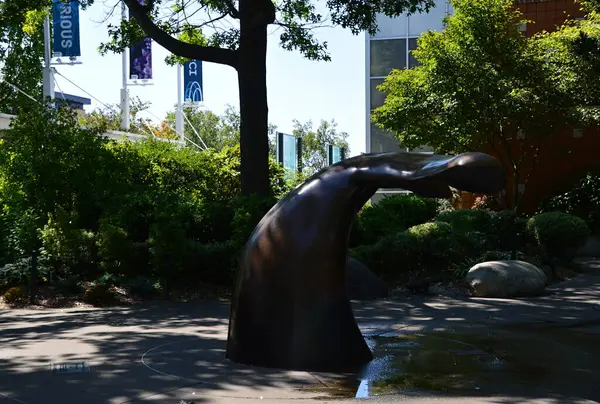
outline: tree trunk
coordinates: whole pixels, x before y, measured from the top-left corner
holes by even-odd
[[[38,263],[38,258],[39,250],[37,249],[33,249],[31,257],[31,262],[29,282],[29,304],[35,304],[36,300],[37,292],[37,285]]]
[[[238,62],[237,66],[239,87],[240,108],[241,188],[243,195],[255,194],[261,196],[266,196],[270,193],[269,178],[268,108],[267,101],[266,70],[267,38],[267,26],[274,18],[274,10],[271,2],[267,1],[263,4],[257,4],[248,0],[241,0],[240,5],[240,42],[238,50]]]

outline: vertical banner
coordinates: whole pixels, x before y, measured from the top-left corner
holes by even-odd
[[[198,60],[194,60],[184,63],[183,70],[184,68],[184,102],[189,103],[200,103],[204,101],[203,94],[203,78],[202,61]]]
[[[75,0],[66,1],[62,0],[53,0],[52,5],[53,29],[53,57],[76,57],[81,56],[80,41],[79,6],[79,1]]]
[[[327,145],[327,157],[328,165],[332,165],[337,163],[345,159],[345,148],[344,148],[337,146],[331,145]]]
[[[152,70],[152,42],[151,38],[144,38],[143,40],[133,45],[129,49],[129,75],[131,79],[148,80],[153,79]],[[145,5],[146,1],[144,0],[137,0],[141,5]],[[130,13],[130,19],[132,18]]]
[[[277,134],[277,159],[280,164],[286,169],[293,172],[297,171],[298,167],[297,161],[296,138],[295,136],[290,135],[279,132]]]

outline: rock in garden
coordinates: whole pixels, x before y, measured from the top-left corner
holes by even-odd
[[[503,298],[520,296],[535,295],[541,294],[544,290],[547,282],[547,277],[544,271],[534,265],[527,262],[515,260],[505,260],[501,261],[490,261],[477,264],[470,269],[465,279],[471,287],[473,296],[480,297],[490,297]]]
[[[346,279],[348,295],[351,300],[371,300],[388,297],[388,288],[386,284],[374,274],[361,262],[351,257],[348,257],[346,269]]]

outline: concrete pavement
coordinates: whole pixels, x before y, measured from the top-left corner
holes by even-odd
[[[227,328],[228,304],[223,302],[206,302],[197,304],[146,304],[142,306],[101,309],[0,310],[0,404],[143,403],[232,403],[260,400],[283,402],[349,402],[359,386],[359,380],[335,375],[283,371],[248,367],[231,363],[223,359]],[[412,332],[446,328],[454,329],[525,324],[537,324],[541,327],[578,327],[588,332],[600,332],[600,261],[588,260],[585,274],[549,289],[548,296],[524,299],[462,299],[413,297],[402,301],[388,300],[366,303],[355,303],[355,315],[365,335],[393,335],[399,332]],[[436,395],[408,394],[368,398],[374,402],[435,403],[563,403],[594,402],[572,395],[558,394],[538,397],[515,389],[514,393],[504,390],[493,396],[460,398]],[[58,374],[51,372],[52,363],[85,362],[91,371],[84,373]],[[600,401],[600,388],[597,397],[587,393],[586,398]],[[598,349],[589,353],[600,359],[600,343]]]

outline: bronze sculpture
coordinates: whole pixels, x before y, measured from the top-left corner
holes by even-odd
[[[314,175],[283,198],[264,216],[248,240],[241,259],[240,271],[231,308],[226,356],[235,362],[258,366],[302,370],[341,372],[356,370],[373,358],[356,323],[346,291],[345,274],[349,232],[356,213],[379,188],[402,188],[426,197],[449,198],[452,194],[449,187],[471,192],[498,193],[505,185],[504,172],[499,161],[484,153],[466,153],[454,157],[419,153],[395,153],[367,154],[351,158],[326,168]]]

